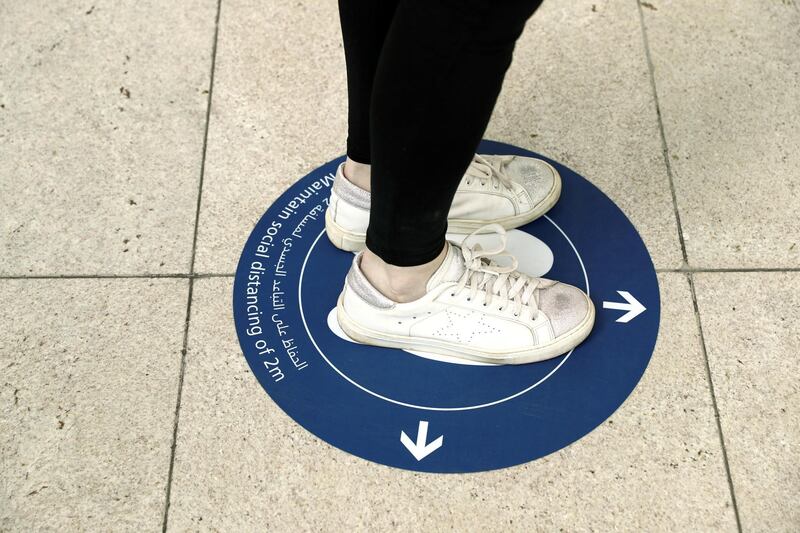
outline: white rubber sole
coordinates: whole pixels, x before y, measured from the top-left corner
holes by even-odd
[[[514,365],[544,361],[564,354],[576,347],[587,338],[593,327],[595,319],[595,308],[590,299],[586,296],[589,306],[589,312],[581,324],[568,334],[547,345],[521,350],[505,352],[493,352],[480,350],[459,344],[436,339],[404,336],[383,333],[361,326],[349,316],[343,308],[341,295],[337,303],[337,319],[343,331],[352,339],[362,343],[371,345],[432,353],[486,363]]]
[[[549,166],[558,179],[555,180],[555,185],[548,194],[532,211],[499,219],[486,220],[448,219],[448,233],[469,234],[491,223],[500,224],[505,229],[512,229],[522,226],[539,218],[552,208],[557,202],[560,197],[562,186],[560,176],[555,168],[548,163],[541,161]],[[332,218],[328,208],[325,215],[326,234],[333,245],[342,250],[353,252],[359,252],[365,248],[366,233],[353,232],[337,224]]]

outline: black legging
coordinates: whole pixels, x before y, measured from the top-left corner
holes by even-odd
[[[371,164],[371,209],[366,241],[368,248],[386,262],[400,266],[413,266],[431,261],[442,251],[447,227],[447,214],[459,183],[484,133],[511,60],[514,46],[526,22],[542,0],[339,0],[348,79],[349,111],[348,156],[355,161]]]

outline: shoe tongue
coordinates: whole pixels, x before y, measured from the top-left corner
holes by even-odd
[[[442,263],[430,278],[426,286],[428,292],[441,283],[454,282],[459,280],[465,269],[462,256],[459,248],[451,243],[447,242],[448,251]]]

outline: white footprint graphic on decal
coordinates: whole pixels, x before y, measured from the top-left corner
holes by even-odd
[[[553,263],[553,254],[550,248],[542,241],[532,235],[517,229],[507,230],[507,241],[506,250],[518,259],[518,270],[533,277],[544,277],[551,268]],[[421,357],[447,363],[481,366],[496,366],[492,364],[470,361],[449,356],[409,350],[403,350]],[[360,344],[346,335],[339,325],[336,315],[336,307],[328,313],[327,323],[330,330],[337,336],[349,342]],[[473,240],[484,246],[491,244],[492,240],[498,238],[492,234],[473,236]],[[467,235],[455,234],[448,234],[447,239],[460,244]],[[498,262],[502,263],[505,258],[501,258]]]

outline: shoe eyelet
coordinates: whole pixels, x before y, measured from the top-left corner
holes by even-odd
[[[498,308],[498,311],[503,311],[503,308],[499,307],[501,308]]]
[[[514,317],[518,317],[519,315],[518,313],[514,313],[513,315]]]
[[[451,297],[455,297],[455,293],[451,293],[450,295]]]
[[[481,304],[485,307],[488,305],[485,303]]]
[[[465,300],[470,301],[471,301],[471,298],[469,297]]]

